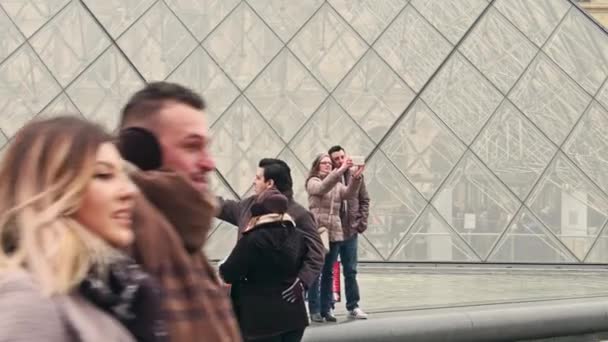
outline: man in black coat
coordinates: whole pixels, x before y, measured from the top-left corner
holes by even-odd
[[[317,230],[317,225],[314,218],[310,212],[293,199],[293,183],[289,166],[283,160],[268,158],[264,158],[259,163],[254,182],[254,189],[256,194],[240,201],[220,199],[220,211],[217,217],[238,227],[240,238],[251,217],[250,209],[255,202],[257,195],[269,188],[274,187],[288,198],[288,207],[287,212],[293,219],[297,228],[304,236],[307,251],[302,266],[294,283],[283,292],[283,298],[289,302],[301,296],[306,289],[313,283],[320,273],[324,260],[324,248]]]

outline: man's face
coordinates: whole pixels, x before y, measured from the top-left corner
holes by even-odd
[[[275,184],[272,180],[266,181],[264,177],[264,169],[259,167],[258,167],[253,183],[254,187],[254,191],[257,196]]]
[[[345,161],[346,157],[344,150],[339,150],[341,151],[334,152],[330,155],[334,168],[338,168],[342,166],[342,165]]]
[[[188,105],[175,102],[168,102],[157,114],[158,119],[155,129],[163,153],[163,167],[186,175],[199,190],[207,190],[208,182],[208,173],[215,169],[215,163],[209,151],[209,139],[205,113]]]

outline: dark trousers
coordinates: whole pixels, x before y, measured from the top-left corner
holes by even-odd
[[[301,330],[296,330],[288,332],[275,336],[265,338],[257,339],[245,339],[246,342],[300,342],[302,338],[304,333],[304,329],[299,329]]]

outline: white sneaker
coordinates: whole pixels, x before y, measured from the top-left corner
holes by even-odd
[[[367,319],[368,317],[368,316],[363,310],[359,308],[355,308],[354,310],[349,311],[348,317],[352,319]]]

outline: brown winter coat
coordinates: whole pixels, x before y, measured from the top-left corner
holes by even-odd
[[[342,201],[352,199],[356,195],[362,181],[353,177],[349,177],[348,187],[339,182],[343,174],[339,169],[335,169],[328,174],[325,178],[313,177],[309,178],[306,183],[306,188],[308,195],[309,205],[309,209],[316,219],[319,227],[327,227],[330,241],[344,241],[344,234],[340,217],[340,207]]]
[[[289,190],[283,194],[289,198],[287,213],[294,219],[297,228],[304,236],[307,251],[304,258],[298,277],[307,287],[311,286],[321,272],[325,254],[322,242],[318,233],[315,220],[311,213],[294,200],[292,192]],[[251,216],[251,207],[255,202],[257,196],[251,196],[240,201],[226,200],[219,197],[221,210],[217,218],[239,227],[239,237],[247,225]]]
[[[356,234],[365,232],[368,226],[369,208],[370,199],[366,187],[366,186],[363,174],[359,189],[354,197],[346,201],[346,209],[342,212],[341,218],[344,236],[344,240],[348,240]],[[348,184],[349,177],[348,173],[340,180],[344,183]]]
[[[133,255],[145,270],[159,281],[163,291],[163,309],[171,341],[231,342],[242,341],[228,294],[221,286],[215,272],[202,251],[202,247],[206,241],[212,218],[215,212],[214,202],[209,195],[205,195],[193,188],[186,179],[174,173],[159,171],[147,171],[134,174],[133,179],[140,189],[143,195],[138,198],[134,218],[135,241]]]

